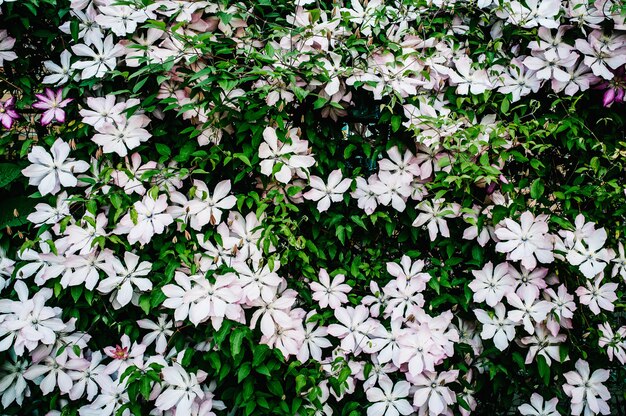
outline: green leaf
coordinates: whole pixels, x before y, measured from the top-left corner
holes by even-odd
[[[10,163],[0,163],[0,188],[4,188],[12,182],[21,177],[21,165]]]
[[[532,184],[530,190],[530,194],[533,199],[538,199],[543,195],[545,188],[543,183],[541,179],[536,179]]]
[[[238,355],[241,351],[243,340],[245,336],[245,334],[243,330],[234,330],[230,337],[230,347],[231,353],[233,357]]]

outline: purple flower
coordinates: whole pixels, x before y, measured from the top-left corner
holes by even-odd
[[[623,66],[613,72],[614,76],[613,79],[601,83],[595,88],[605,90],[603,97],[603,107],[610,107],[614,103],[622,103],[624,100],[626,89],[626,80],[625,67]]]
[[[14,96],[12,96],[4,102],[0,102],[0,121],[6,129],[10,129],[14,121],[20,117],[14,108],[16,99]]]
[[[39,101],[38,101],[31,106],[41,110],[45,110],[40,121],[43,126],[47,125],[56,120],[60,123],[65,123],[65,111],[62,109],[73,100],[71,99],[67,99],[63,100],[62,93],[62,89],[58,89],[56,92],[49,88],[45,88],[45,94],[35,94]]]

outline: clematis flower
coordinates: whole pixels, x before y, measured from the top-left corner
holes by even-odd
[[[15,108],[16,97],[11,96],[5,101],[0,103],[0,121],[6,129],[10,129],[15,121],[20,117]]]
[[[279,140],[275,129],[271,127],[266,127],[263,132],[263,136],[264,142],[259,145],[258,155],[261,160],[260,165],[262,174],[268,176],[273,175],[280,182],[286,184],[290,182],[294,173],[310,167],[315,164],[315,159],[308,155],[308,142],[305,140],[300,140],[297,133],[297,129],[293,128],[288,131],[286,135],[291,140],[291,144],[284,143]],[[273,167],[277,164],[278,168]]]
[[[530,334],[534,334],[534,328],[533,321],[536,323],[542,322],[547,316],[552,309],[551,303],[543,300],[538,300],[534,293],[529,291],[525,291],[519,294],[515,293],[506,294],[508,303],[515,309],[508,312],[507,318],[518,324],[522,323],[526,331]]]
[[[449,388],[445,385],[457,381],[459,370],[452,370],[439,373],[431,372],[425,372],[415,377],[409,378],[409,381],[416,387],[413,404],[426,414],[426,407],[429,415],[434,416],[450,413],[448,406],[456,402],[456,394]]]
[[[611,396],[608,390],[602,383],[608,380],[610,374],[608,370],[598,369],[591,374],[588,362],[580,359],[575,364],[576,371],[571,371],[563,374],[567,382],[563,385],[563,389],[566,395],[571,397],[571,414],[577,416],[584,412],[585,415],[596,414],[600,413],[606,415],[610,415],[610,409],[607,402]]]
[[[603,99],[602,103],[604,107],[610,107],[614,103],[623,103],[625,98],[626,88],[626,82],[625,65],[612,72],[614,76],[611,80],[603,82],[595,87],[597,89],[604,90]]]
[[[113,36],[109,35],[104,40],[94,37],[92,45],[80,44],[71,46],[72,50],[77,56],[87,58],[86,60],[80,60],[72,64],[71,68],[81,70],[81,78],[84,80],[92,78],[103,78],[107,71],[115,69],[117,62],[116,58],[124,55],[124,47],[120,44],[114,44]]]
[[[215,225],[220,225],[222,214],[222,210],[229,210],[236,204],[237,200],[234,195],[229,195],[231,188],[231,184],[230,180],[225,180],[218,183],[215,188],[212,196],[209,191],[207,185],[203,182],[199,180],[194,180],[194,188],[193,199],[190,199],[188,204],[190,223],[192,229],[199,231],[207,224]]]
[[[524,416],[560,416],[560,413],[558,412],[556,407],[558,402],[558,398],[554,398],[544,403],[544,400],[542,396],[536,393],[533,393],[530,400],[530,404],[526,403],[523,404],[518,407],[519,412]]]
[[[28,160],[33,164],[22,170],[22,174],[29,178],[29,185],[38,185],[38,189],[42,196],[48,194],[55,194],[61,190],[61,186],[70,187],[76,186],[78,181],[73,174],[87,171],[90,167],[88,163],[82,160],[76,161],[68,157],[70,150],[69,144],[65,143],[62,139],[58,138],[51,147],[51,154],[47,152],[42,146],[34,146],[28,156]]]
[[[413,414],[413,407],[406,398],[409,396],[410,383],[404,381],[400,381],[394,384],[388,376],[381,376],[378,381],[379,387],[372,387],[366,391],[366,396],[368,401],[373,404],[368,407],[367,412],[367,416],[387,416],[408,415]]]
[[[125,334],[120,337],[120,343],[113,346],[104,347],[104,353],[113,360],[105,367],[104,374],[112,374],[117,372],[120,376],[130,366],[134,365],[139,366],[143,362],[143,358],[146,348],[146,346],[140,343],[134,342],[131,345],[131,341],[128,335]]]
[[[590,280],[586,282],[586,287],[579,287],[576,291],[576,293],[579,297],[580,304],[588,305],[590,310],[596,315],[600,314],[602,309],[610,311],[614,310],[613,302],[615,302],[618,298],[615,292],[618,287],[618,283],[607,283],[602,286],[603,274],[598,274],[593,282]]]
[[[501,351],[503,351],[508,347],[509,343],[515,336],[515,322],[506,317],[506,309],[503,303],[499,303],[494,308],[493,317],[486,311],[479,309],[473,310],[479,322],[483,323],[483,328],[481,334],[481,339],[489,339],[493,338],[494,345]]]
[[[325,269],[320,269],[319,275],[319,282],[311,282],[310,286],[313,293],[313,299],[316,300],[321,308],[329,307],[334,310],[340,307],[344,303],[348,302],[347,294],[353,289],[348,285],[344,283],[345,279],[345,276],[341,274],[336,275],[331,282],[328,274]]]
[[[547,365],[550,366],[553,359],[558,362],[567,361],[569,357],[565,357],[561,361],[560,350],[560,345],[568,338],[563,334],[558,334],[555,336],[550,333],[545,326],[540,324],[535,327],[534,334],[531,336],[523,337],[520,344],[528,347],[529,349],[525,361],[526,364],[531,364],[537,355],[540,355],[544,357]]]
[[[168,315],[164,314],[161,314],[156,322],[146,319],[138,320],[137,325],[141,328],[150,330],[152,331],[144,336],[141,342],[144,345],[149,346],[156,341],[155,347],[155,351],[160,354],[164,354],[166,350],[168,337],[172,336],[174,332],[173,329],[173,322],[168,319]]]
[[[355,307],[348,306],[335,309],[334,312],[336,319],[340,322],[337,324],[332,324],[328,326],[328,334],[341,339],[341,347],[344,351],[353,353],[356,355],[361,352],[367,340],[369,339],[368,335],[379,323],[370,318],[368,309],[364,305],[359,305]]]
[[[584,238],[576,241],[572,250],[568,251],[566,258],[570,264],[578,266],[580,270],[587,279],[591,279],[598,274],[602,272],[615,255],[603,247],[607,238],[607,234],[605,228],[601,228],[594,231]]]
[[[44,111],[40,121],[40,122],[44,127],[56,120],[58,123],[65,123],[65,111],[62,109],[74,99],[63,99],[63,90],[59,88],[56,92],[50,88],[46,88],[44,94],[35,94],[39,101],[36,102],[31,106]]]
[[[12,61],[17,59],[17,54],[10,50],[14,47],[16,40],[15,38],[8,36],[7,30],[0,30],[0,67],[4,67],[4,61]]]
[[[521,215],[519,224],[511,219],[507,218],[497,225],[495,233],[500,241],[496,245],[497,252],[507,253],[507,259],[515,261],[521,261],[522,265],[532,271],[536,266],[538,261],[542,263],[550,263],[555,260],[552,251],[553,245],[548,233],[547,215],[540,215],[536,217],[530,212],[526,211]]]
[[[460,208],[457,204],[446,204],[444,199],[439,198],[433,201],[426,200],[419,203],[416,208],[421,211],[422,211],[411,225],[415,227],[420,227],[425,224],[426,224],[429,234],[430,240],[433,241],[436,239],[438,234],[440,234],[444,237],[450,237],[449,229],[445,218],[454,218],[458,216],[458,212]]]
[[[43,84],[54,84],[58,86],[62,85],[68,82],[70,78],[69,73],[70,75],[71,66],[70,62],[71,54],[68,50],[63,50],[60,55],[60,66],[52,61],[46,61],[43,63],[45,67],[51,75],[46,75],[42,81]]]
[[[327,339],[328,331],[326,327],[322,326],[318,326],[317,322],[311,320],[312,317],[318,313],[314,310],[308,313],[304,319],[305,325],[304,330],[305,330],[303,343],[296,357],[302,363],[308,361],[310,357],[318,362],[322,362],[322,349],[331,347],[332,343]]]
[[[19,406],[21,406],[25,397],[30,397],[31,392],[24,376],[24,372],[28,367],[28,362],[25,360],[19,360],[12,352],[9,358],[0,366],[2,377],[0,377],[0,393],[2,406],[6,409],[10,404],[14,402]]]
[[[140,258],[135,254],[127,251],[124,255],[124,265],[119,259],[115,259],[113,265],[115,272],[115,276],[110,276],[100,282],[97,288],[98,291],[105,294],[111,293],[111,301],[115,309],[119,309],[129,303],[135,294],[135,292],[142,291],[148,291],[152,289],[152,282],[146,277],[150,272],[152,268],[152,264],[147,261],[139,262]]]
[[[503,297],[514,291],[515,282],[509,273],[509,264],[505,262],[497,265],[494,270],[492,262],[487,262],[482,270],[473,270],[472,273],[475,278],[468,286],[474,293],[473,298],[475,302],[486,302],[489,306],[493,307],[501,301]]]
[[[132,210],[122,218],[114,231],[115,234],[128,234],[128,243],[133,244],[139,242],[147,245],[155,234],[161,234],[166,231],[166,227],[173,223],[173,218],[166,210],[168,206],[166,195],[162,194],[157,199],[153,199],[151,195],[147,194],[141,201],[134,202]]]
[[[163,377],[163,381],[169,386],[156,398],[155,406],[159,409],[164,411],[175,408],[176,414],[187,415],[192,415],[191,411],[192,403],[197,399],[203,399],[204,393],[199,384],[198,376],[192,373],[188,373],[180,364],[174,362],[171,367],[166,367],[161,370]]]
[[[129,119],[125,119],[120,123],[106,123],[102,125],[97,129],[99,133],[92,136],[92,141],[102,147],[103,153],[116,153],[120,156],[126,156],[129,150],[136,148],[142,143],[148,141],[152,136],[148,131],[144,129],[146,125],[145,121],[146,117],[139,115],[132,115]]]
[[[309,185],[313,188],[303,194],[303,198],[310,200],[317,201],[317,208],[320,213],[328,210],[332,202],[339,202],[343,200],[343,195],[350,187],[352,183],[352,179],[348,178],[342,179],[342,174],[340,168],[331,172],[326,183],[320,178],[316,176],[311,176]]]

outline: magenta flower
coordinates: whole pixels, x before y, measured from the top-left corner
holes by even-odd
[[[73,100],[71,99],[63,99],[62,94],[62,89],[58,89],[56,92],[49,88],[45,88],[45,94],[35,94],[39,101],[38,101],[32,105],[33,107],[44,111],[40,121],[43,126],[47,125],[56,120],[60,123],[65,123],[65,111],[62,109]]]
[[[6,129],[10,129],[15,120],[19,118],[19,115],[14,108],[16,99],[16,98],[12,96],[4,102],[0,102],[0,121]]]
[[[611,80],[602,82],[595,88],[605,90],[603,97],[603,107],[610,107],[614,103],[620,103],[624,102],[626,87],[626,80],[625,67],[623,66],[612,73],[614,73],[614,76]]]

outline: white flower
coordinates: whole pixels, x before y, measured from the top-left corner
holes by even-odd
[[[66,325],[60,318],[62,310],[58,307],[46,307],[44,303],[52,297],[52,289],[42,288],[29,299],[27,286],[23,281],[19,280],[14,283],[14,288],[18,295],[18,302],[5,299],[0,300],[0,339],[0,351],[5,351],[13,345],[14,352],[21,357],[25,349],[32,351],[41,344],[52,345],[57,341],[57,333],[66,330]]]
[[[456,395],[452,390],[445,386],[445,384],[454,382],[458,377],[458,370],[440,372],[439,374],[427,371],[415,377],[412,377],[408,380],[417,388],[415,392],[413,404],[417,408],[423,409],[424,414],[426,414],[426,405],[428,409],[428,415],[433,416],[444,414],[448,414],[449,410],[448,406],[456,402]]]
[[[311,282],[309,285],[313,293],[313,299],[317,301],[321,308],[325,308],[330,306],[331,309],[337,309],[344,303],[348,302],[347,294],[352,290],[351,286],[344,283],[345,279],[345,276],[341,274],[336,275],[331,282],[330,277],[325,269],[321,268],[319,272],[319,282]]]
[[[500,241],[496,245],[497,252],[507,253],[507,259],[515,261],[521,261],[522,265],[532,271],[536,266],[538,261],[542,263],[551,263],[554,259],[552,251],[553,245],[548,233],[547,215],[540,215],[535,218],[531,212],[527,211],[520,216],[520,224],[508,218],[503,220],[495,231],[496,235]]]
[[[152,10],[159,6],[155,4],[148,7],[143,7],[139,11],[129,6],[102,6],[98,9],[100,14],[95,17],[95,21],[103,28],[110,29],[118,36],[123,36],[136,31],[138,23],[142,23],[149,19],[155,19],[156,17]]]
[[[474,312],[479,321],[484,325],[481,334],[481,338],[486,340],[492,338],[495,345],[500,351],[504,351],[508,347],[509,343],[515,336],[515,323],[506,317],[506,308],[501,302],[494,307],[494,317],[490,316],[486,311],[479,309],[474,310]]]
[[[367,215],[371,215],[375,210],[377,206],[377,193],[373,190],[372,186],[376,181],[376,175],[373,175],[367,180],[361,177],[356,177],[356,189],[350,194],[352,198],[357,199],[357,204],[359,208],[364,210]]]
[[[304,198],[309,200],[318,201],[317,208],[320,213],[328,210],[332,202],[338,202],[342,201],[344,193],[351,187],[352,179],[348,178],[342,179],[342,173],[338,168],[330,173],[327,183],[325,184],[322,179],[316,176],[310,176],[310,186],[314,188],[302,194]]]
[[[137,242],[147,245],[155,234],[161,234],[167,229],[165,228],[174,222],[173,218],[169,213],[165,212],[168,206],[166,194],[160,195],[155,201],[150,194],[146,194],[142,201],[135,202],[131,211],[122,218],[114,231],[115,234],[128,234],[128,241],[131,245]]]
[[[602,335],[599,339],[598,344],[601,347],[606,347],[609,360],[613,360],[614,356],[624,365],[626,362],[626,326],[620,327],[615,334],[608,323],[606,322],[597,327],[601,331]]]
[[[386,206],[391,205],[396,210],[400,212],[404,211],[406,207],[406,201],[413,191],[410,180],[409,182],[404,180],[403,176],[394,174],[388,171],[380,171],[377,180],[372,180],[369,186],[370,190],[375,193],[377,201],[382,205]]]
[[[44,66],[51,74],[44,77],[41,83],[48,84],[54,84],[55,86],[59,86],[64,84],[68,82],[70,77],[71,64],[70,63],[71,54],[68,50],[64,50],[60,55],[60,66],[51,61],[45,61]]]
[[[103,357],[101,351],[96,351],[91,354],[89,365],[80,369],[74,369],[68,372],[68,373],[74,382],[73,386],[69,393],[70,400],[77,400],[81,398],[86,391],[87,393],[86,398],[91,401],[97,394],[101,385],[106,383],[105,379],[109,379],[109,376],[105,374],[105,366],[101,364]]]
[[[152,266],[151,262],[145,261],[139,262],[139,256],[127,251],[124,256],[125,267],[117,258],[114,262],[115,275],[102,280],[96,289],[104,294],[111,293],[111,302],[116,310],[128,304],[131,300],[136,291],[148,291],[152,289],[152,282],[147,278],[140,276],[146,276],[150,273]]]
[[[493,307],[502,300],[503,297],[513,292],[515,285],[515,281],[509,273],[510,268],[507,262],[499,264],[494,268],[492,262],[487,262],[482,270],[473,270],[472,273],[475,278],[468,286],[474,293],[473,298],[475,302],[486,302],[489,306]]]
[[[164,354],[167,347],[167,338],[171,336],[174,332],[172,329],[173,327],[173,322],[168,319],[168,315],[164,314],[161,314],[156,323],[148,319],[137,320],[137,324],[140,328],[152,330],[144,336],[141,342],[144,345],[148,346],[156,341],[155,347],[155,351],[160,354]]]
[[[309,357],[319,362],[322,362],[322,348],[328,348],[332,346],[332,343],[325,337],[328,335],[328,331],[326,327],[320,326],[318,327],[317,322],[308,320],[318,313],[314,310],[308,313],[304,319],[305,325],[305,331],[303,343],[296,357],[300,362],[304,363],[309,360]]]
[[[191,411],[192,403],[197,399],[203,399],[204,393],[199,384],[196,374],[188,373],[179,363],[173,363],[171,367],[166,367],[162,369],[163,381],[169,385],[156,399],[155,405],[158,409],[163,410],[175,409],[176,414],[185,415],[191,415]]]
[[[514,1],[510,2],[507,9],[508,13],[508,21],[513,24],[526,28],[541,26],[549,28],[556,28],[560,25],[556,16],[560,13],[561,5],[560,0],[525,0],[524,2]]]
[[[203,182],[199,180],[194,180],[194,198],[189,200],[188,207],[188,212],[191,228],[199,231],[207,224],[216,225],[220,224],[222,215],[222,210],[229,210],[236,204],[237,200],[234,195],[229,195],[231,188],[231,184],[230,180],[226,180],[219,182],[216,186],[212,196],[209,191],[207,185]]]
[[[445,204],[445,199],[437,199],[432,201],[426,200],[419,203],[416,208],[422,211],[411,225],[418,228],[426,223],[429,234],[430,240],[434,241],[439,233],[444,237],[450,237],[450,233],[445,218],[454,218],[458,216],[458,211],[459,207],[455,204]]]
[[[611,311],[614,310],[613,302],[617,300],[618,298],[615,292],[618,287],[618,283],[607,283],[602,286],[603,274],[598,274],[593,282],[590,280],[586,282],[586,287],[579,287],[576,291],[581,304],[588,305],[590,310],[596,315],[600,314],[600,309]]]
[[[569,263],[573,265],[578,266],[580,270],[586,278],[591,279],[598,274],[602,272],[615,255],[608,250],[603,248],[607,238],[607,234],[605,228],[601,228],[593,231],[589,236],[575,242],[573,249],[568,252],[566,257]]]
[[[36,364],[30,367],[24,373],[24,377],[29,380],[36,380],[45,374],[48,374],[42,379],[38,383],[44,395],[51,393],[57,385],[60,392],[65,394],[69,393],[73,385],[73,381],[68,372],[70,370],[81,370],[89,367],[89,362],[81,358],[67,359],[68,355],[63,354],[56,357],[50,356],[46,357],[43,364]]]
[[[571,405],[571,415],[579,415],[584,411],[584,415],[596,414],[600,413],[604,415],[610,414],[609,406],[607,402],[611,396],[608,390],[602,383],[608,380],[609,376],[609,370],[599,369],[590,374],[589,364],[580,358],[575,365],[576,371],[571,371],[564,374],[567,383],[563,385],[563,390],[568,396],[572,398]]]
[[[16,42],[16,39],[8,36],[7,30],[0,30],[0,67],[4,67],[4,61],[12,61],[17,59],[17,54],[11,50]]]
[[[38,227],[44,224],[56,224],[70,214],[67,192],[63,191],[57,196],[55,208],[45,203],[38,203],[35,207],[35,211],[28,215],[27,219]]]
[[[557,411],[556,406],[558,402],[558,398],[554,398],[544,403],[543,397],[536,393],[533,393],[530,400],[530,404],[525,403],[518,407],[520,413],[525,416],[560,416],[560,413]]]
[[[101,146],[104,153],[116,153],[120,156],[126,156],[129,150],[138,147],[141,143],[145,142],[152,136],[148,131],[144,129],[145,125],[145,116],[134,115],[120,123],[108,123],[101,125],[97,130],[100,132],[92,137],[93,142]]]
[[[77,180],[74,174],[84,172],[89,169],[89,164],[84,161],[76,161],[68,157],[70,150],[70,146],[58,137],[51,148],[51,153],[46,152],[44,148],[40,146],[34,146],[28,155],[28,160],[33,164],[22,170],[22,174],[29,178],[29,185],[38,185],[38,189],[42,196],[48,194],[56,194],[61,190],[61,186],[68,187],[73,187],[77,185]]]
[[[18,406],[22,405],[25,396],[30,397],[30,390],[24,376],[24,372],[28,366],[28,362],[25,360],[17,360],[13,353],[11,359],[12,360],[6,360],[0,368],[0,393],[2,406],[6,408],[15,401]]]
[[[507,294],[507,301],[515,309],[508,312],[508,319],[518,324],[523,323],[525,329],[530,335],[534,334],[534,328],[533,321],[536,323],[542,322],[547,316],[552,309],[552,303],[542,300],[537,300],[537,296],[532,291],[525,291],[519,294],[515,293],[511,293]]]
[[[263,132],[263,137],[264,141],[259,147],[258,156],[262,159],[260,163],[261,171],[263,175],[270,176],[273,174],[275,165],[279,164],[279,168],[274,174],[275,179],[285,184],[290,182],[294,173],[298,172],[303,168],[309,168],[315,164],[315,159],[308,155],[308,142],[298,138],[297,133],[297,129],[293,128],[288,131],[287,136],[291,141],[291,145],[279,141],[275,129],[271,127],[266,127]]]
[[[93,43],[91,46],[95,47],[95,50],[85,44],[72,45],[72,50],[77,56],[89,58],[86,60],[81,60],[76,62],[72,65],[72,69],[77,69],[82,70],[81,77],[83,80],[95,77],[102,78],[108,70],[114,70],[117,64],[116,57],[124,55],[124,47],[119,44],[114,45],[113,40],[113,36],[109,35],[103,41],[100,39],[93,39]]]
[[[120,380],[114,381],[107,377],[103,378],[101,383],[102,391],[91,404],[83,406],[79,409],[79,415],[82,416],[114,416],[112,415],[130,416],[131,413],[129,409],[125,409],[121,414],[117,412],[120,408],[129,402],[126,383],[119,381]]]
[[[366,396],[368,401],[373,404],[367,408],[367,416],[388,416],[409,415],[413,413],[413,407],[406,398],[409,394],[410,384],[405,381],[400,381],[394,384],[388,376],[381,376],[378,381],[380,388],[376,387],[372,387],[366,391]]]

